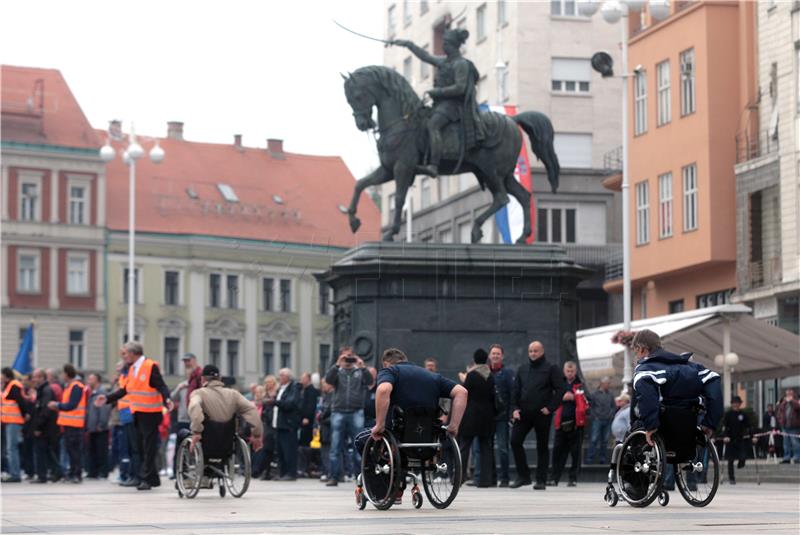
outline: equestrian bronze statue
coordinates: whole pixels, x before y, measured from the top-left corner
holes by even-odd
[[[524,112],[512,117],[492,112],[480,113],[476,104],[475,89],[479,76],[476,67],[460,54],[459,48],[469,35],[463,28],[445,31],[443,38],[444,56],[434,56],[409,41],[397,40],[388,44],[406,47],[421,60],[435,66],[434,87],[426,93],[434,101],[432,106],[425,105],[405,79],[392,69],[381,66],[363,67],[344,77],[345,94],[359,130],[377,132],[380,167],[357,182],[348,211],[351,230],[355,233],[361,225],[356,213],[360,195],[365,188],[396,180],[394,219],[382,239],[390,242],[399,231],[407,193],[416,176],[421,174],[436,177],[442,174],[473,173],[482,189],[488,189],[493,198],[492,205],[476,217],[471,233],[472,243],[480,242],[483,223],[509,202],[509,194],[519,202],[525,214],[523,232],[516,243],[525,243],[531,232],[530,216],[531,194],[515,179],[514,174],[523,141],[519,127],[528,135],[533,152],[544,165],[553,193],[558,187],[560,166],[553,147],[554,132],[550,120],[543,114],[536,112]],[[372,117],[374,107],[379,111],[377,125]]]

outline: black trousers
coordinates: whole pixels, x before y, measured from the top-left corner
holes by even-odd
[[[510,441],[515,461],[518,477],[525,481],[530,481],[531,476],[524,447],[524,440],[531,429],[535,430],[537,446],[537,458],[536,481],[540,483],[545,483],[549,464],[549,455],[548,442],[552,415],[545,415],[537,411],[533,414],[522,413],[521,419],[514,422]]]
[[[105,431],[93,432],[88,433],[88,459],[87,476],[93,478],[97,477],[106,478],[108,474],[109,433],[106,429]]]
[[[746,459],[746,449],[744,440],[735,440],[726,444],[726,456],[728,463],[728,475],[729,481],[735,481],[734,463],[738,461],[737,466],[739,469],[744,468]]]
[[[570,432],[565,432],[556,429],[553,450],[553,469],[551,478],[557,483],[560,479],[568,457],[572,456],[572,464],[569,473],[569,480],[576,482],[580,471],[583,432],[583,428],[577,428]]]
[[[82,475],[82,466],[81,462],[82,458],[83,440],[83,429],[74,427],[65,426],[63,433],[65,447],[69,458],[69,467],[68,478],[74,478],[81,479]]]
[[[298,442],[297,429],[278,429],[277,434],[277,444],[279,467],[279,473],[281,477],[286,476],[294,478],[297,476],[297,466]]]
[[[140,481],[146,482],[152,486],[160,486],[160,479],[158,473],[157,461],[159,445],[159,440],[158,427],[162,420],[162,416],[161,412],[156,413],[138,412],[134,414],[134,421],[136,429],[141,457],[139,476]]]
[[[61,466],[59,462],[59,449],[60,443],[58,434],[51,436],[40,436],[34,438],[35,463],[37,476],[40,481],[47,481],[49,470],[51,478],[55,480],[63,477]]]
[[[479,453],[480,478],[477,484],[480,487],[488,487],[492,485],[492,475],[494,462],[493,453],[493,435],[488,435],[483,437],[469,436],[459,436],[459,447],[461,452],[462,464],[462,480],[466,479],[468,472],[470,454],[474,440],[478,440],[480,455]]]

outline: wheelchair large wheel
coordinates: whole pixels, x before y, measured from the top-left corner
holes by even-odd
[[[704,434],[698,430],[698,436],[695,449],[695,457],[691,463],[678,463],[675,467],[675,478],[678,489],[686,502],[695,507],[704,507],[712,501],[719,487],[720,473],[720,465],[718,455],[713,442]]]
[[[387,433],[378,440],[374,440],[371,436],[366,443],[362,454],[361,477],[366,497],[378,510],[387,510],[394,504],[396,491],[399,485],[400,460],[397,448],[393,437]]]
[[[663,442],[656,434],[653,438],[655,446],[647,445],[645,432],[640,430],[630,434],[623,443],[616,465],[617,486],[623,499],[634,507],[645,507],[649,505],[657,498],[661,491],[665,466],[665,450]]]
[[[251,460],[249,448],[247,444],[242,438],[237,436],[234,440],[234,450],[228,461],[224,466],[225,478],[225,485],[232,496],[236,498],[242,497],[249,487],[251,476]]]
[[[443,431],[439,439],[440,448],[431,460],[423,467],[422,472],[423,487],[430,503],[436,508],[441,509],[447,508],[453,501],[457,495],[462,482],[462,467],[460,451],[456,439]]]
[[[176,484],[179,495],[190,499],[195,497],[200,489],[204,468],[202,448],[200,443],[196,444],[194,448],[190,451],[191,438],[187,437],[180,444],[176,461],[177,470],[176,477]]]

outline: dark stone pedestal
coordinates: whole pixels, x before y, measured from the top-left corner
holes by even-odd
[[[577,360],[575,341],[577,320],[576,285],[590,272],[572,262],[561,247],[549,245],[528,246],[403,243],[364,243],[351,250],[318,279],[333,286],[335,307],[334,347],[348,344],[371,365],[380,368],[380,355],[387,347],[401,348],[413,362],[420,364],[429,356],[439,361],[439,372],[453,378],[469,364],[476,348],[498,343],[505,348],[506,366],[516,366],[526,359],[528,343],[540,339],[551,361]]]

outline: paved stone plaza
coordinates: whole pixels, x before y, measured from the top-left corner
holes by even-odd
[[[400,506],[383,513],[369,506],[365,511],[356,511],[349,483],[330,490],[314,480],[285,483],[255,481],[243,499],[220,498],[216,491],[203,491],[193,500],[180,500],[170,485],[148,493],[121,488],[108,482],[89,481],[81,485],[57,484],[43,486],[24,483],[2,486],[2,533],[104,534],[108,533],[141,534],[183,534],[344,533],[350,534],[429,533],[543,533],[560,535],[574,533],[771,533],[796,535],[800,527],[800,487],[786,484],[741,484],[735,487],[723,486],[714,502],[704,510],[691,508],[674,492],[666,509],[655,504],[645,509],[634,509],[622,503],[611,510],[602,501],[603,484],[583,484],[575,489],[559,487],[536,493],[530,489],[476,489],[465,486],[453,505],[445,511],[435,510],[426,503],[421,510],[414,510],[408,499]]]

